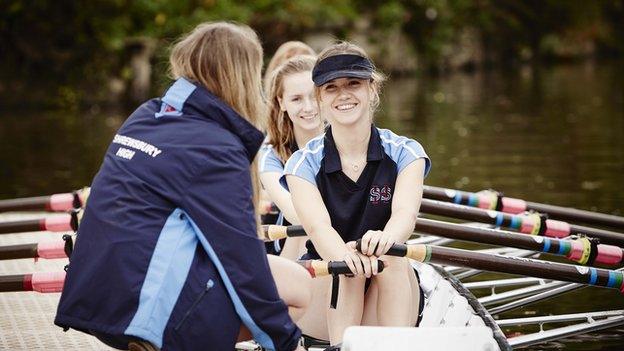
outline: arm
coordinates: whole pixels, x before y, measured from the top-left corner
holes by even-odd
[[[424,159],[418,159],[406,167],[398,176],[393,197],[392,204],[391,217],[384,228],[384,232],[388,233],[395,242],[403,243],[408,240],[413,233],[422,198],[425,163]]]
[[[280,185],[279,180],[281,176],[281,173],[275,172],[262,172],[259,177],[269,197],[277,206],[283,214],[285,219],[292,224],[300,224],[300,222],[292,202],[291,195],[289,192]],[[280,256],[284,257],[291,260],[296,260],[300,255],[300,247],[301,249],[307,239],[304,237],[293,237],[287,239],[281,252]]]
[[[278,172],[262,172],[260,175],[260,179],[269,196],[270,200],[272,200],[282,212],[286,220],[292,224],[300,224],[300,222],[292,202],[291,195],[289,192],[280,185],[279,180],[282,174]]]
[[[301,223],[320,256],[325,260],[333,261],[338,260],[344,260],[354,274],[364,274],[369,277],[373,269],[376,274],[376,263],[372,266],[371,259],[358,253],[351,247],[347,246],[340,236],[332,226],[329,214],[325,206],[319,191],[314,185],[302,178],[292,175],[287,175],[286,177],[293,201],[293,204],[299,216]]]
[[[362,252],[368,255],[380,256],[386,253],[394,243],[403,243],[408,240],[413,232],[415,225],[421,202],[423,190],[423,182],[425,171],[425,160],[421,158],[416,160],[405,167],[398,176],[396,182],[392,201],[391,216],[385,226],[383,231],[370,231],[365,234],[362,239]]]
[[[294,350],[301,333],[288,315],[286,306],[278,295],[276,287],[270,272],[262,241],[257,236],[252,199],[252,192],[248,160],[242,150],[227,148],[212,151],[208,156],[205,167],[191,182],[186,192],[183,207],[193,222],[199,239],[210,258],[217,267],[223,281],[229,281],[228,292],[242,321],[252,333],[255,339],[265,348],[279,350]]]

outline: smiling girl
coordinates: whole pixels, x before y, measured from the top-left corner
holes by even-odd
[[[355,276],[351,278],[340,277],[336,307],[327,311],[327,334],[323,335],[324,330],[306,328],[308,315],[299,322],[304,332],[318,338],[328,338],[332,344],[340,342],[345,328],[354,325],[415,326],[422,301],[416,276],[407,259],[383,256],[394,243],[404,243],[413,231],[421,201],[423,180],[430,168],[430,162],[421,145],[413,140],[376,127],[373,123],[373,114],[379,103],[379,90],[383,80],[364,51],[356,45],[344,42],[330,46],[321,53],[314,67],[312,75],[321,116],[331,124],[324,136],[314,139],[289,159],[284,171],[298,218],[311,239],[305,258],[332,261],[346,261]],[[327,306],[331,279],[317,280],[310,312],[320,303]],[[388,268],[378,274],[377,260],[382,257]],[[354,242],[362,238],[362,253],[356,252]]]
[[[304,147],[309,140],[322,133],[323,125],[319,116],[317,103],[314,93],[314,84],[312,80],[312,70],[316,57],[304,55],[292,58],[277,68],[273,73],[268,93],[270,114],[268,126],[268,141],[261,150],[260,159],[260,179],[271,200],[277,205],[281,212],[277,224],[284,224],[283,218],[292,224],[300,224],[292,204],[290,193],[279,184],[279,180],[282,175],[284,164],[292,153]],[[305,238],[288,238],[280,255],[293,260],[298,257],[305,242]],[[280,241],[269,244],[269,249],[273,249],[273,253],[280,253]]]

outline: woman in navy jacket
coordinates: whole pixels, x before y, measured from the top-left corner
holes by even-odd
[[[93,181],[91,194],[79,231],[55,321],[60,327],[77,329],[92,334],[113,347],[139,349],[137,345],[151,345],[164,350],[231,350],[246,330],[267,350],[296,350],[301,333],[289,316],[287,306],[278,294],[261,240],[257,237],[257,223],[252,198],[256,198],[255,167],[250,167],[264,137],[255,126],[264,112],[260,101],[262,50],[256,35],[249,27],[227,23],[207,23],[199,26],[175,45],[170,58],[172,75],[177,79],[161,99],[152,99],[138,108],[118,131],[107,151],[101,168]],[[288,262],[283,278],[296,280],[302,291],[306,291],[309,278],[304,269]],[[301,312],[307,303],[304,297],[290,301],[292,311]]]

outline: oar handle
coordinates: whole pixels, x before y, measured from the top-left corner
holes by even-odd
[[[312,260],[301,260],[296,261],[305,268],[313,278],[325,276],[330,275],[352,275],[353,273],[348,266],[346,262],[342,261],[334,261]],[[382,272],[385,268],[383,261],[378,260],[378,272]]]
[[[308,236],[302,226],[298,225],[285,226],[277,225],[263,225],[262,227],[264,236],[266,241],[272,241],[277,240],[288,237],[295,237]]]
[[[426,245],[417,245],[393,244],[390,249],[386,253],[386,255],[393,256],[410,258],[420,262],[427,262],[430,257],[430,250],[428,250]],[[356,249],[361,252],[361,239],[356,240]]]

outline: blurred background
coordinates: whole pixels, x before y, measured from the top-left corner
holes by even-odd
[[[129,113],[145,99],[159,95],[170,82],[167,72],[168,46],[180,35],[201,22],[211,20],[233,20],[251,25],[261,37],[267,61],[282,42],[300,39],[319,51],[334,39],[348,39],[364,47],[390,79],[383,90],[381,109],[376,118],[377,125],[419,140],[434,163],[426,184],[472,191],[493,188],[509,196],[620,215],[624,215],[624,0],[413,0],[373,1],[356,0],[164,1],[157,0],[25,1],[5,0],[0,3],[0,198],[31,196],[70,191],[89,184],[98,169],[106,147]],[[573,311],[624,308],[620,294],[598,289],[586,289],[563,298],[560,303],[548,302],[517,311],[518,315]],[[624,331],[609,331],[545,345],[539,349],[599,349],[624,347]]]

